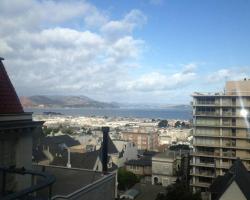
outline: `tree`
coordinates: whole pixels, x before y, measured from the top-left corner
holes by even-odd
[[[181,125],[182,128],[185,128],[186,126],[185,122],[182,122]]]
[[[121,190],[126,190],[130,188],[135,184],[139,182],[139,178],[133,173],[125,170],[125,169],[120,168],[118,171],[118,189]]]
[[[174,127],[175,125],[175,129],[176,128],[181,126],[181,122],[180,121],[176,121]]]
[[[168,126],[168,121],[166,120],[162,120],[158,123],[158,127],[163,128],[169,127]]]
[[[43,128],[43,136],[45,136],[45,137],[51,134],[52,130],[52,128],[45,126]]]
[[[92,135],[92,132],[90,128],[89,128],[87,132],[85,133],[88,135]]]
[[[201,196],[200,193],[194,193],[184,184],[178,181],[174,184],[170,185],[166,188],[166,194],[161,194],[157,195],[156,200],[201,200]]]

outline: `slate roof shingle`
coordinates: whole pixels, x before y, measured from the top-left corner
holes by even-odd
[[[48,145],[52,144],[55,145],[64,144],[68,147],[70,147],[80,145],[80,142],[74,139],[68,135],[60,135],[56,136],[52,136],[43,138],[42,143],[42,144],[46,144]]]
[[[99,151],[93,151],[91,152],[83,153],[79,153],[71,152],[70,156],[71,160],[71,166],[74,168],[80,168],[93,170],[95,164],[99,153]],[[54,157],[54,159],[52,163],[50,164],[54,165],[61,166],[66,166],[67,162],[67,156],[68,158],[67,151],[64,151],[62,155],[62,157]]]

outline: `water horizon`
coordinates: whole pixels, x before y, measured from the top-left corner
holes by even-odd
[[[80,116],[93,117],[91,116],[100,117],[114,117],[135,118],[160,119],[171,119],[188,120],[192,119],[192,111],[188,109],[182,109],[184,110],[169,108],[116,108],[26,108],[25,111],[28,112],[32,112],[35,114],[42,114],[45,112],[51,112],[60,113],[64,115],[73,116]]]

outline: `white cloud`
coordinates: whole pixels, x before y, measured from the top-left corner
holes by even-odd
[[[109,39],[114,40],[118,39],[117,38],[131,34],[136,27],[140,27],[146,23],[147,19],[147,18],[141,11],[137,10],[132,10],[121,20],[110,21],[102,26],[101,30],[104,35],[105,36]]]
[[[184,67],[182,71],[171,74],[164,74],[157,72],[152,72],[141,76],[136,80],[128,81],[124,83],[124,87],[126,90],[149,91],[147,92],[158,91],[165,91],[175,89],[182,87],[185,87],[185,84],[189,83],[196,78],[196,74],[194,70],[194,67],[192,67],[192,71],[190,67],[194,65],[190,64],[189,64],[185,66]],[[187,70],[188,67],[188,72]]]
[[[195,63],[184,65],[182,70],[171,74],[162,73],[152,70],[148,73],[144,73],[136,76],[133,70],[141,64],[138,61],[145,47],[145,41],[139,38],[134,37],[134,30],[143,26],[147,22],[147,18],[140,10],[132,10],[119,20],[113,20],[106,12],[99,9],[86,1],[80,1],[74,0],[70,1],[19,0],[2,0],[0,3],[0,56],[6,58],[5,62],[7,70],[12,78],[13,82],[20,94],[24,95],[39,94],[81,94],[95,96],[99,97],[106,96],[108,100],[113,100],[130,96],[136,99],[143,99],[142,95],[150,92],[163,94],[176,88],[183,87],[188,83],[192,82],[196,75],[195,71],[196,67]]]
[[[215,72],[214,72],[210,75],[206,77],[206,81],[210,83],[214,83],[223,82],[223,83],[228,80],[240,80],[244,78],[249,76],[250,70],[250,68],[248,67],[244,67],[240,66],[238,67],[228,68],[224,68],[220,69]]]

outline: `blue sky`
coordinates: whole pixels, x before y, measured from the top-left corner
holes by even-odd
[[[5,64],[19,95],[52,94],[85,95],[103,101],[112,101],[136,103],[187,104],[191,99],[190,95],[195,91],[222,91],[225,81],[241,79],[245,77],[250,78],[250,41],[250,1],[244,0],[209,0],[205,1],[195,0],[182,1],[178,0],[108,0],[80,1],[8,0],[2,0],[0,4],[0,24],[3,28],[0,32],[0,55],[6,58]]]

